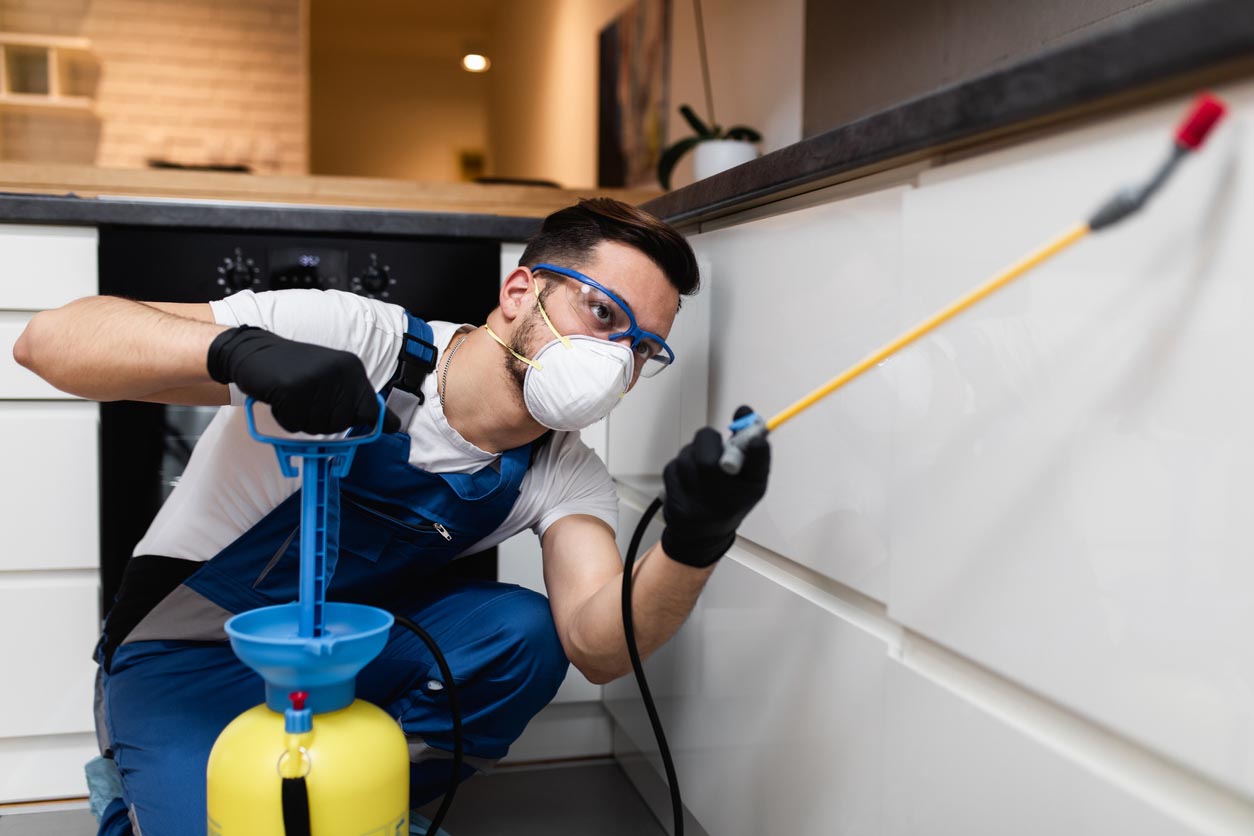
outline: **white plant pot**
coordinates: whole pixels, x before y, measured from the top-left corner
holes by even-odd
[[[754,143],[738,140],[721,139],[704,141],[696,145],[694,151],[693,171],[696,180],[701,180],[754,159],[759,155]]]

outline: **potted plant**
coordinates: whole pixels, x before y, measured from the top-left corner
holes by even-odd
[[[755,129],[740,125],[723,130],[715,120],[702,13],[700,0],[693,0],[695,23],[708,120],[704,121],[686,104],[680,106],[679,111],[697,135],[680,139],[664,150],[658,162],[658,179],[663,188],[669,190],[674,167],[688,150],[695,148],[694,171],[696,179],[700,180],[753,159],[758,155],[755,143],[761,142],[761,135]]]
[[[741,125],[734,126],[725,130],[716,124],[707,124],[687,105],[681,105],[679,111],[697,135],[683,138],[666,148],[658,162],[658,179],[663,188],[669,190],[674,167],[690,149],[697,148],[694,164],[695,177],[699,180],[753,159],[757,156],[757,147],[753,144],[761,141],[761,135],[755,129]]]

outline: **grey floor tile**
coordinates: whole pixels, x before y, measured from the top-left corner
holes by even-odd
[[[600,764],[544,768],[502,769],[493,774],[471,780],[460,787],[444,828],[454,836],[653,836],[664,836],[664,831],[616,764]],[[95,836],[95,821],[87,810],[0,815],[0,836]],[[426,807],[427,814],[434,814],[436,803]]]
[[[74,810],[43,813],[27,813],[8,815],[0,815],[0,836],[95,836],[97,828],[96,822],[88,810]]]
[[[469,781],[459,788],[444,828],[453,836],[631,836],[666,836],[664,832],[617,764],[600,764],[536,769],[502,769],[492,774]],[[437,803],[424,808],[429,815],[434,813]]]

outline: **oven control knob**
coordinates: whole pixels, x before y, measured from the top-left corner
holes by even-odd
[[[369,265],[363,270],[361,274],[353,278],[352,289],[359,294],[377,298],[388,298],[390,287],[395,284],[395,280],[390,275],[390,266],[380,264],[377,254],[371,253]]]
[[[233,256],[224,258],[222,263],[218,267],[218,276],[217,283],[227,295],[252,287],[259,282],[260,268],[255,264],[253,259],[244,257],[241,248],[236,247]]]

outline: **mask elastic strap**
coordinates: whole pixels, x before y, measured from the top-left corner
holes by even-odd
[[[538,371],[542,370],[542,366],[537,362],[519,354],[508,345],[486,324],[483,327],[487,332],[494,339],[517,359],[532,367]]]
[[[533,273],[533,286],[536,297],[536,304],[546,323],[556,338],[567,348],[571,348],[571,344],[569,338],[559,333],[549,319],[541,301],[538,283]]]

